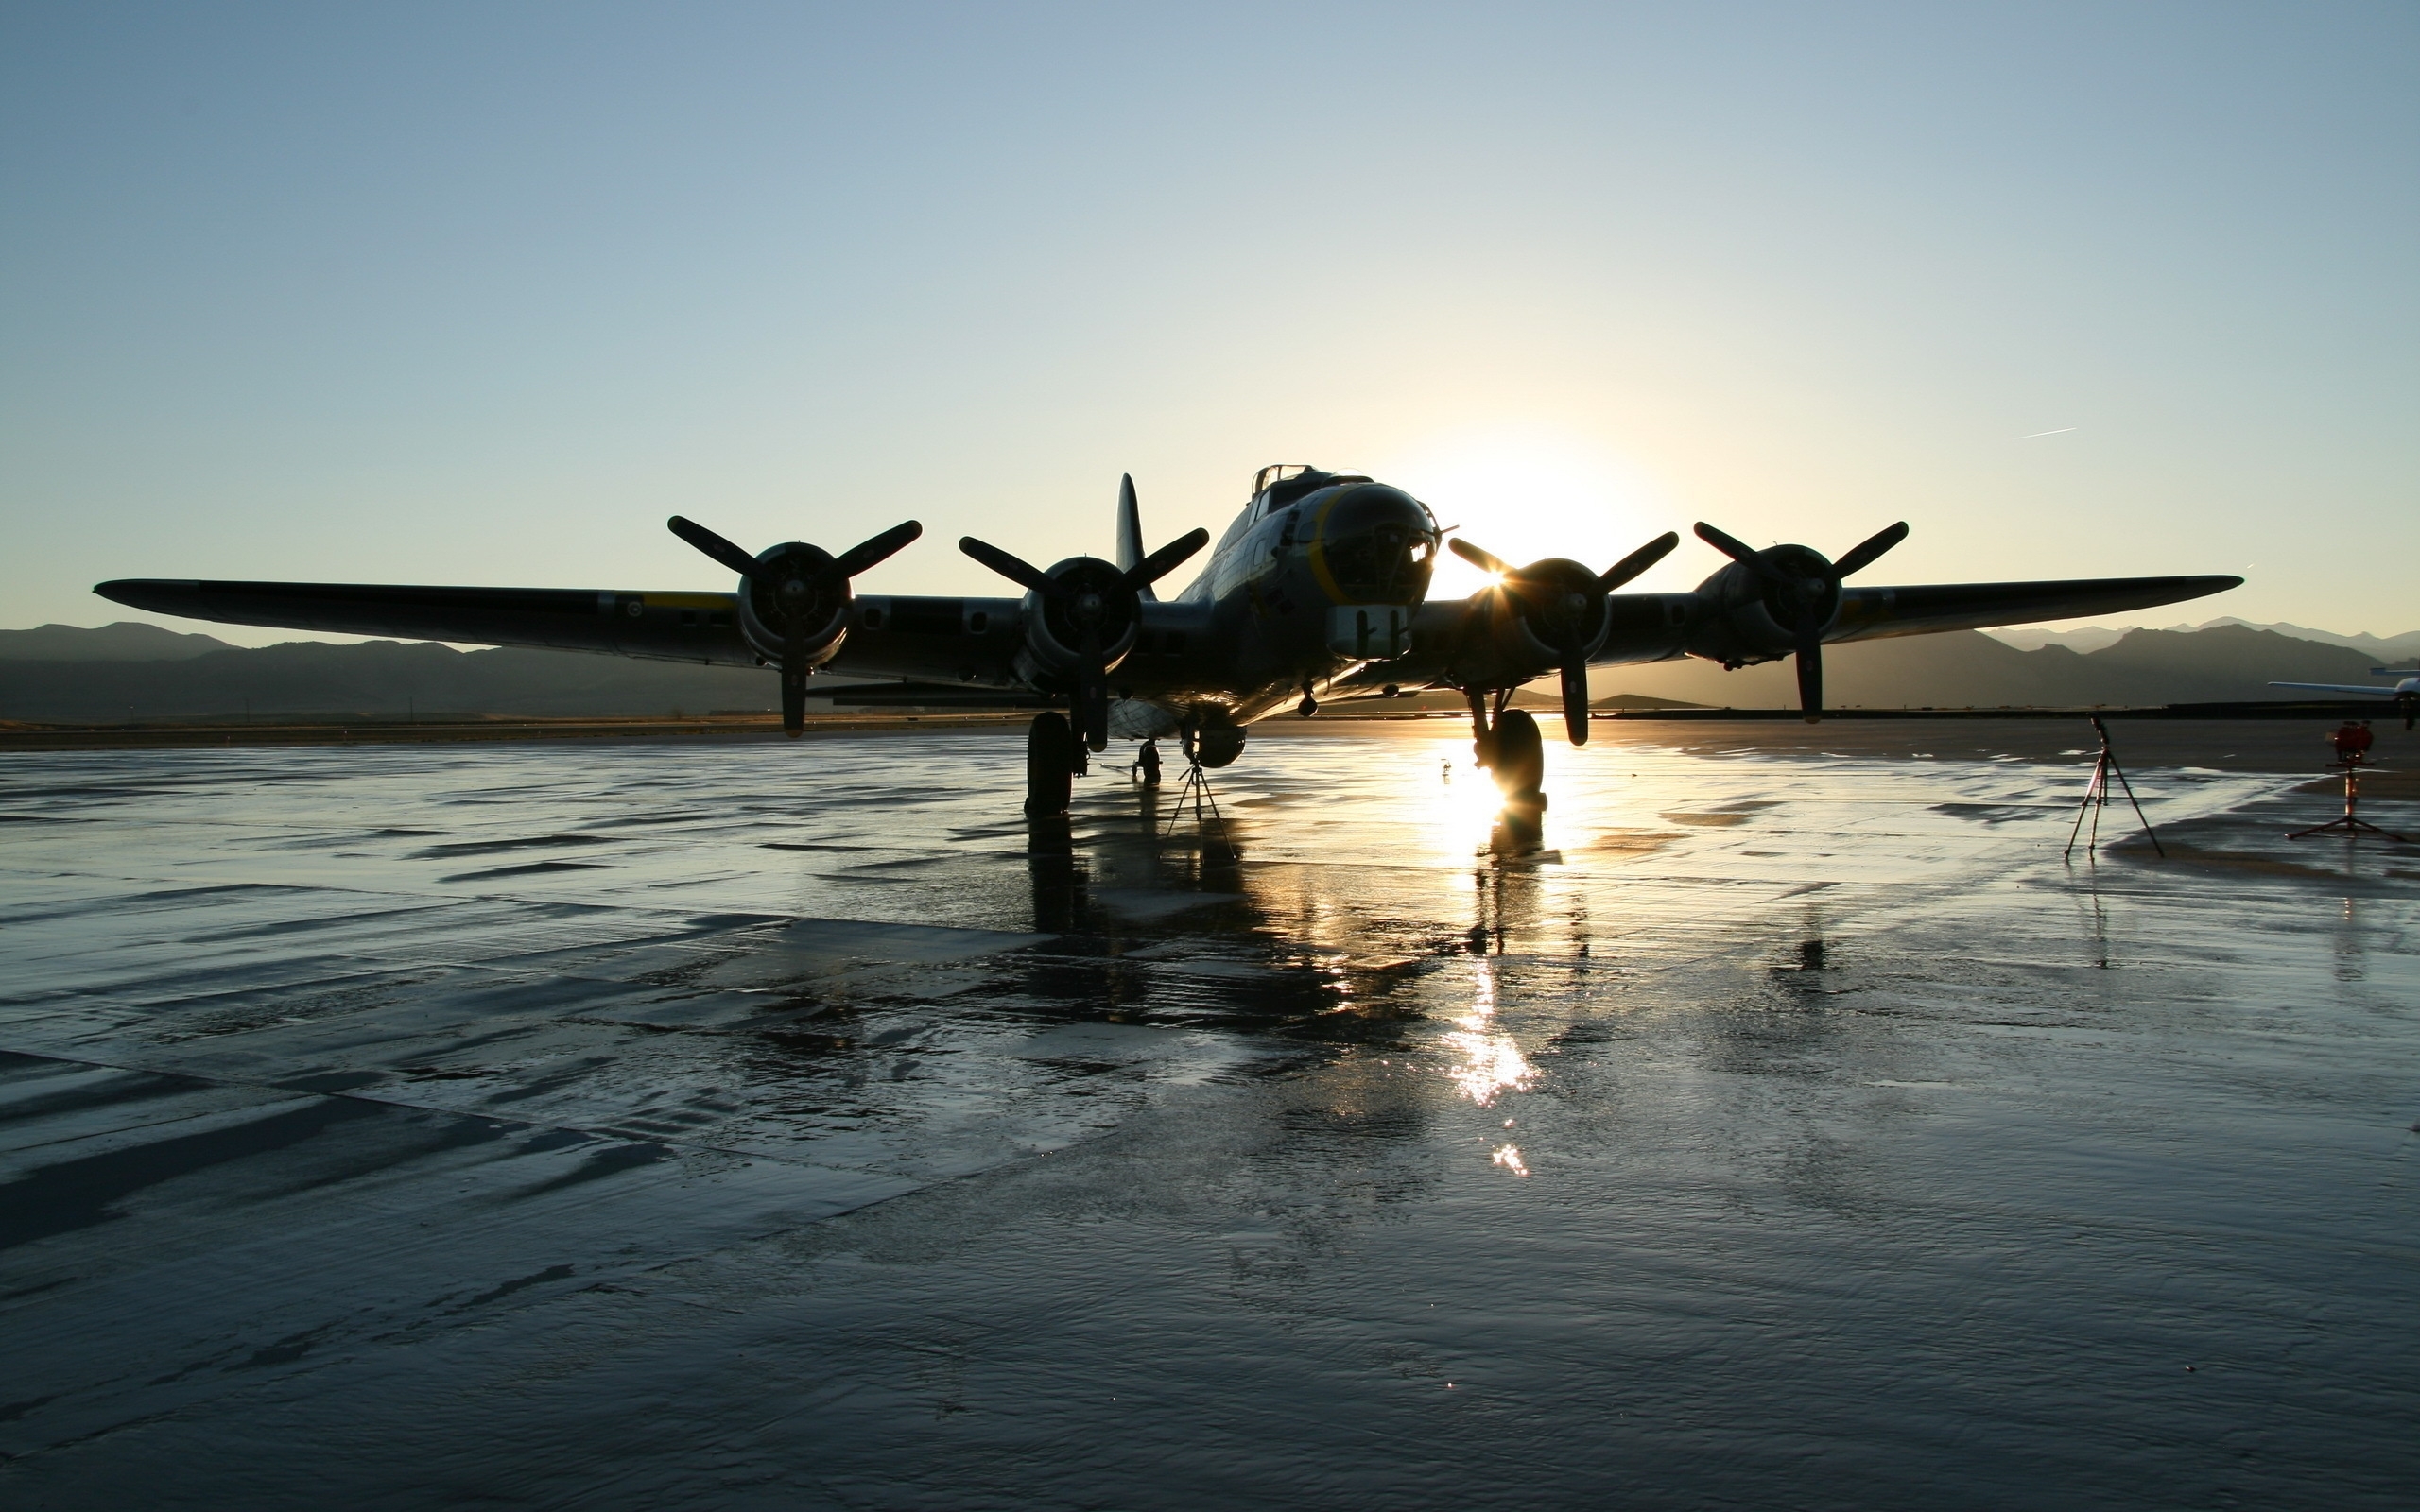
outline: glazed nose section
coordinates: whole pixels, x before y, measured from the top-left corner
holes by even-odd
[[[1390,486],[1371,484],[1348,490],[1324,509],[1319,526],[1318,552],[1332,585],[1330,592],[1342,603],[1414,603],[1424,596],[1433,564],[1434,538],[1427,511],[1409,495]]]
[[[1429,526],[1426,512],[1418,502],[1403,490],[1382,484],[1366,484],[1345,490],[1326,509],[1322,534],[1332,541],[1391,527],[1408,536],[1426,536]]]

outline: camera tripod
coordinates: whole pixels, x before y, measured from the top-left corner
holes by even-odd
[[[2344,812],[2342,816],[2299,832],[2290,833],[2288,837],[2297,839],[2325,833],[2342,833],[2349,841],[2364,832],[2396,843],[2414,843],[2406,838],[2359,817],[2357,812],[2360,773],[2368,766],[2360,752],[2351,752],[2331,765],[2342,772],[2345,791]]]
[[[2165,850],[2138,802],[2115,755],[2106,728],[2099,714],[2088,716],[2099,738],[2100,747],[2088,787],[2081,802],[2063,859],[2072,854],[2087,811],[2093,816],[2090,834],[2085,843],[2089,854],[2097,848],[2100,813],[2110,801],[2112,777],[2134,809],[2156,852],[2165,860]]]
[[[1169,814],[1163,839],[1171,836],[1189,801],[1198,826],[1202,822],[1205,803],[1210,817],[1223,829],[1224,819],[1219,809],[1204,768],[1198,759],[1194,759],[1188,749],[1187,771]]]

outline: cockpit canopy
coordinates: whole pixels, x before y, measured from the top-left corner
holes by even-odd
[[[1255,474],[1252,518],[1257,520],[1323,487],[1340,483],[1366,483],[1372,481],[1366,475],[1331,473],[1305,464],[1279,464],[1263,468]]]

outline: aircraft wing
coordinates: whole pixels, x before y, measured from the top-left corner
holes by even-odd
[[[737,627],[735,593],[149,579],[125,579],[97,584],[94,592],[121,604],[157,613],[233,624],[401,639],[587,651],[653,659],[750,666],[757,660]]]
[[[2240,576],[2215,575],[1872,588],[1844,587],[1839,618],[1824,640],[1832,643],[2039,622],[2139,610],[2194,598],[2241,586]]]
[[[2400,690],[2394,686],[2325,684],[2308,682],[2273,680],[2267,685],[2287,688],[2394,697],[2399,696]]]
[[[758,657],[738,627],[735,593],[620,590],[502,588],[148,579],[127,579],[100,583],[94,591],[113,601],[155,613],[233,624],[399,639],[568,650],[732,666],[758,665]],[[849,636],[828,670],[855,677],[922,679],[1006,685],[1015,681],[1011,662],[1022,638],[1017,599],[879,595],[856,598]]]

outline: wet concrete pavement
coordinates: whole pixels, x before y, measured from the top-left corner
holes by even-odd
[[[1118,780],[1086,781],[1063,833],[1013,816],[1022,737],[995,730],[752,745],[78,752],[0,763],[0,1499],[14,1506],[1157,1506],[1161,1505],[2400,1506],[2420,1469],[2412,1123],[2420,1116],[2420,849],[2283,840],[2331,809],[2285,735],[2212,726],[2129,764],[2174,860],[2130,843],[2060,861],[2087,755],[2056,727],[1604,727],[1584,751],[1553,745],[1543,852],[1488,856],[1494,797],[1449,724],[1268,732],[1217,782],[1227,844]],[[2373,816],[2418,833],[2420,804],[2385,799]]]

